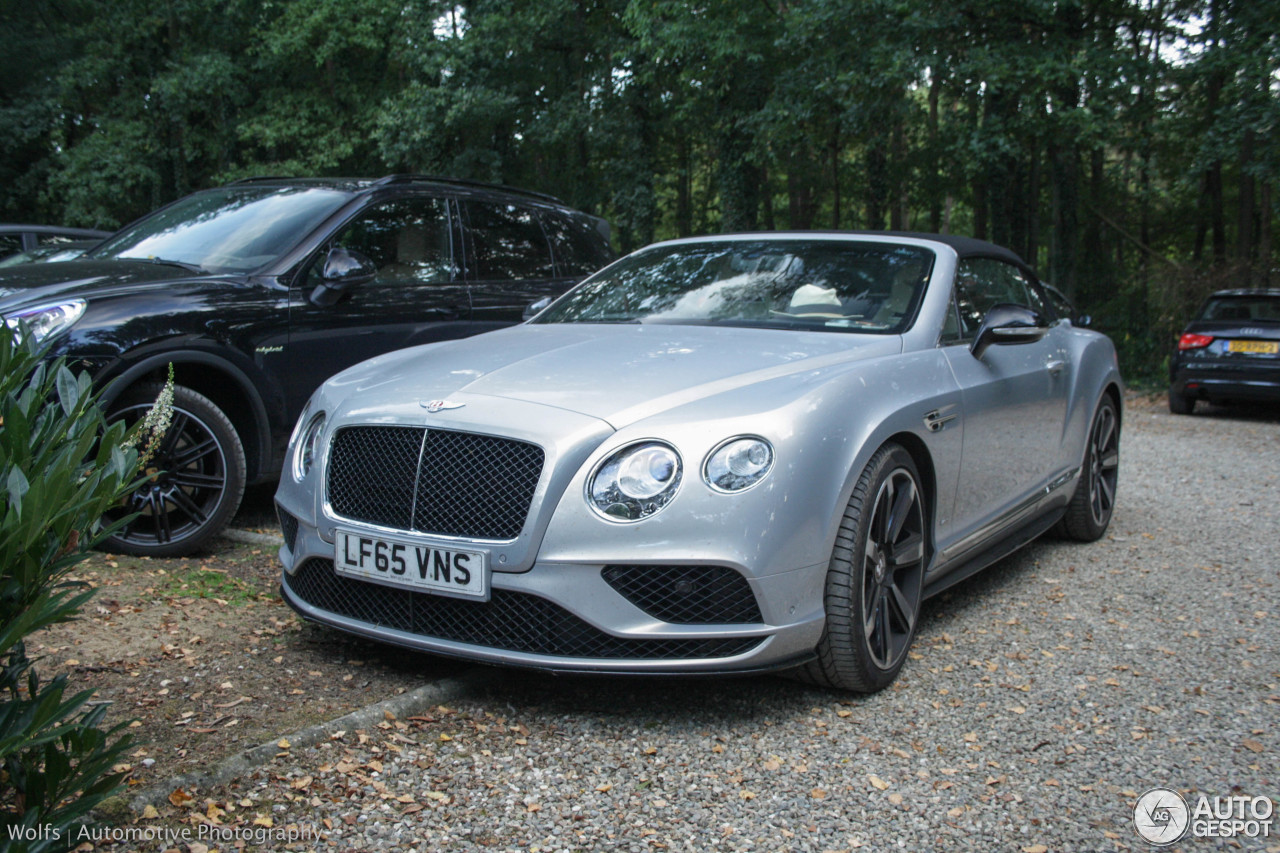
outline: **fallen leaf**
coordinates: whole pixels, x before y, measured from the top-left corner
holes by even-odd
[[[155,819],[160,816],[156,808],[152,805],[146,805],[140,818],[146,820]]]
[[[255,817],[252,823],[256,826],[261,826],[265,828],[272,828],[274,825],[273,819],[269,816],[265,816],[260,814]]]
[[[292,784],[292,788],[296,790],[306,790],[313,783],[313,778],[310,774],[299,779],[296,779]]]
[[[171,804],[177,807],[181,807],[193,801],[194,798],[182,788],[178,787],[168,795],[168,799]]]
[[[1048,847],[1042,844],[1036,844],[1029,846],[1025,846],[1020,849],[1025,853],[1047,853]]]
[[[1240,744],[1254,753],[1261,753],[1265,751],[1265,746],[1261,743],[1252,739],[1244,739]]]
[[[889,787],[889,783],[875,775],[869,775],[868,780],[872,786],[881,791],[885,790]]]
[[[611,790],[613,786],[611,783],[605,783],[596,787],[595,790],[599,792],[605,793]]]
[[[825,799],[829,793],[825,789],[815,788],[810,791],[810,796],[815,799]]]
[[[894,805],[901,805],[903,801],[902,795],[895,792],[889,795],[888,798],[889,802]]]
[[[282,738],[277,742],[276,746],[281,749],[289,749],[291,746],[290,742],[286,738]]]

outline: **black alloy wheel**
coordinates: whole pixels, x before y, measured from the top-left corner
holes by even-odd
[[[1118,485],[1120,422],[1115,404],[1109,396],[1103,396],[1093,418],[1087,442],[1083,468],[1074,494],[1058,529],[1069,538],[1086,542],[1097,541],[1105,532],[1113,515]]]
[[[824,600],[827,617],[816,660],[797,672],[802,679],[825,686],[862,692],[875,692],[893,682],[904,663],[917,627],[924,583],[926,556],[926,497],[911,455],[898,444],[886,444],[872,458],[859,479],[847,507],[829,566]]]
[[[104,549],[117,553],[163,557],[189,554],[223,529],[238,508],[243,492],[246,475],[245,455],[238,435],[226,415],[209,399],[185,387],[175,386],[172,421],[142,473],[146,480],[106,517],[107,524],[133,514],[127,524],[104,542]],[[160,385],[144,385],[127,393],[112,413],[111,420],[123,419],[130,426],[143,418],[161,391]]]

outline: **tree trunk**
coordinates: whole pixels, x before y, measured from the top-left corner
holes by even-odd
[[[1078,193],[1077,189],[1079,169],[1075,149],[1055,140],[1050,145],[1051,171],[1053,202],[1053,237],[1051,245],[1051,280],[1071,299],[1075,301],[1078,287]]]
[[[1259,189],[1259,199],[1260,217],[1258,227],[1258,267],[1259,275],[1256,282],[1259,287],[1266,288],[1271,287],[1271,272],[1272,194],[1271,183],[1267,181],[1261,181]]]
[[[1245,131],[1241,144],[1239,168],[1239,194],[1237,216],[1237,235],[1236,258],[1242,266],[1248,266],[1254,259],[1254,238],[1253,231],[1255,211],[1254,194],[1254,178],[1247,172],[1253,158],[1254,142],[1254,131],[1250,128]],[[1251,280],[1253,275],[1246,273]]]

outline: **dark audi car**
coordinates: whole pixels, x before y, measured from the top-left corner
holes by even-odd
[[[11,328],[22,326],[103,386],[108,410],[127,419],[138,419],[154,401],[172,363],[175,377],[175,416],[152,468],[154,476],[120,511],[141,513],[107,544],[113,551],[168,557],[191,552],[224,527],[239,505],[245,485],[277,478],[294,421],[312,392],[327,377],[364,359],[405,347],[471,335],[520,322],[529,305],[562,292],[612,259],[605,222],[569,208],[547,195],[452,179],[398,175],[377,179],[252,179],[187,196],[122,229],[78,260],[0,270],[0,313]]]
[[[1169,408],[1175,414],[1190,414],[1199,399],[1217,403],[1240,401],[1280,401],[1280,290],[1221,290],[1209,297],[1195,317],[1184,329],[1170,362]]]

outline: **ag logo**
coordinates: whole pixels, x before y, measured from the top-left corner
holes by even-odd
[[[420,405],[430,413],[436,413],[442,410],[462,408],[466,403],[457,403],[446,400],[432,400],[430,401],[420,401]]]
[[[1190,811],[1185,801],[1179,793],[1165,788],[1153,788],[1142,795],[1138,800],[1134,810],[1134,826],[1143,839],[1156,846],[1167,846],[1180,840],[1186,835],[1189,825]]]

